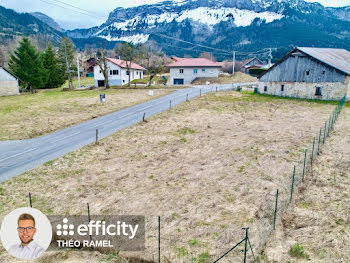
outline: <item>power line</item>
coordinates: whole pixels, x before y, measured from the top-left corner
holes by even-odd
[[[204,48],[209,49],[216,50],[227,53],[227,54],[231,54],[231,51],[220,49],[215,48],[199,44],[197,44],[187,41],[172,37],[158,33],[149,33],[151,34],[159,36],[170,39],[185,43],[193,45]]]
[[[91,15],[89,14],[84,12],[80,12],[80,11],[65,7],[54,3],[43,0],[39,0],[39,1],[55,6],[68,10],[78,13],[88,16],[95,18],[102,18],[97,16]]]
[[[90,14],[95,15],[95,14],[85,9],[78,7],[62,1],[58,0],[52,0],[50,1],[58,2],[71,7],[85,12]]]

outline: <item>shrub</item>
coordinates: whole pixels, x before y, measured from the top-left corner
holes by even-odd
[[[301,244],[297,243],[295,245],[290,248],[289,252],[290,256],[298,258],[309,259],[309,255],[305,252],[304,248]]]

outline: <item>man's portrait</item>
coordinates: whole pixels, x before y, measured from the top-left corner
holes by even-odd
[[[17,223],[18,227],[17,228],[18,236],[21,242],[21,243],[10,246],[9,253],[17,258],[26,259],[33,259],[41,255],[45,250],[36,243],[34,239],[37,229],[36,230],[35,220],[33,216],[27,213],[24,213],[19,216]]]

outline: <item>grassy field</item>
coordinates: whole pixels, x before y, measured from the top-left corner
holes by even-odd
[[[283,217],[280,224],[265,250],[265,256],[262,261],[265,262],[332,262],[350,262],[350,219],[349,215],[350,207],[350,174],[349,170],[350,164],[350,109],[345,109],[341,116],[336,126],[334,131],[322,150],[322,154],[317,161],[314,166],[312,177],[308,177],[303,191],[297,197],[292,206]]]
[[[240,72],[236,72],[233,76],[231,75],[219,75],[219,77],[217,78],[199,78],[193,81],[192,84],[195,85],[204,85],[208,82],[211,84],[228,84],[235,83],[252,82],[256,82],[259,80],[256,78],[251,76]]]
[[[173,89],[158,89],[154,91],[154,97],[148,96],[148,90],[144,89],[119,89],[97,90],[62,91],[60,88],[55,90],[42,90],[34,94],[22,94],[18,96],[0,97],[0,140],[10,140],[31,138],[47,134],[60,129],[122,109],[170,93]],[[106,93],[106,103],[100,104],[99,97],[100,93]]]
[[[157,258],[157,215],[162,216],[162,262],[187,262],[200,263],[211,262],[241,239],[243,234],[241,227],[251,226],[258,219],[256,214],[267,195],[289,180],[290,169],[294,163],[300,160],[305,146],[310,144],[312,137],[334,109],[333,104],[285,99],[235,92],[220,92],[205,95],[148,119],[148,123],[141,123],[117,133],[101,141],[99,145],[89,145],[5,182],[0,184],[0,213],[2,217],[15,208],[28,205],[27,195],[30,190],[33,196],[33,206],[48,214],[86,214],[86,205],[88,201],[94,214],[135,214],[146,215],[146,251],[133,255],[149,259]],[[124,262],[115,254],[104,254],[97,252],[53,249],[36,262],[96,262]],[[222,262],[237,262],[237,257],[243,258],[238,249]],[[6,261],[10,258],[0,247],[0,261]],[[123,257],[131,254],[119,253]]]
[[[94,85],[94,78],[92,77],[81,77],[80,80],[80,85],[83,86],[89,87]],[[74,87],[78,87],[78,80],[77,78],[73,78],[73,85]],[[63,84],[61,88],[65,88],[64,87],[68,88],[68,81],[66,81],[65,84]]]

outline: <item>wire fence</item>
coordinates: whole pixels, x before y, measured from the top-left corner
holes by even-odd
[[[276,228],[278,222],[293,200],[298,189],[308,175],[312,173],[312,168],[315,161],[322,152],[322,148],[331,134],[346,101],[346,96],[344,96],[334,110],[327,121],[320,128],[319,132],[314,136],[311,144],[303,151],[303,158],[296,163],[291,169],[290,174],[276,191],[267,195],[267,199],[263,201],[262,209],[256,213],[258,220],[253,223],[250,227],[242,228],[244,231],[244,237],[237,237],[241,234],[236,235],[238,242],[230,248],[228,247],[224,253],[213,255],[209,255],[197,262],[206,263],[212,262],[214,263],[221,262],[231,255],[235,255],[227,262],[257,262],[257,256],[264,247],[270,236]],[[179,260],[168,255],[163,256],[162,251],[164,240],[168,244],[174,243],[163,235],[162,231],[169,227],[166,222],[162,222],[161,217],[158,215],[156,225],[154,222],[154,218],[148,221],[153,232],[156,228],[157,235],[153,235],[152,243],[157,238],[157,250],[153,252],[151,257],[154,262],[179,262]],[[32,195],[30,192],[28,196],[30,207],[33,207]],[[90,207],[87,203],[87,214],[90,219]],[[184,258],[181,262],[188,262]],[[250,234],[249,230],[254,233]],[[98,139],[98,132],[96,136]],[[236,229],[236,233],[239,231]]]

